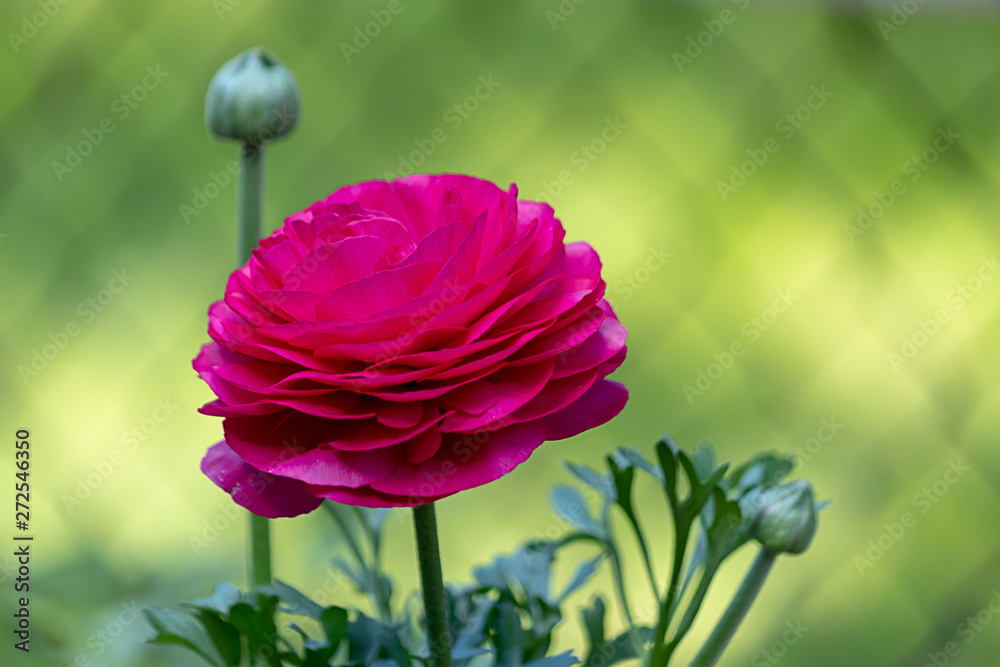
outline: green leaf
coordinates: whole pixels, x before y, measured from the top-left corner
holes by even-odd
[[[242,661],[243,648],[239,631],[215,611],[206,609],[198,609],[195,613],[198,619],[204,627],[222,657],[223,664],[229,667],[239,667]]]
[[[237,587],[230,583],[223,582],[214,586],[212,595],[196,599],[189,602],[181,602],[180,606],[192,608],[200,608],[213,610],[225,616],[228,614],[231,607],[242,600],[242,593]]]
[[[349,660],[351,664],[369,665],[379,653],[382,644],[381,640],[383,632],[382,627],[375,621],[359,613],[356,619],[348,624]]]
[[[322,611],[319,621],[326,635],[327,643],[332,647],[335,652],[346,635],[348,630],[348,613],[345,609],[335,606],[331,606]]]
[[[665,483],[663,469],[643,457],[641,453],[632,448],[626,447],[619,447],[614,455],[620,460],[620,465],[622,468],[626,464],[631,465],[641,470],[654,477],[662,485]]]
[[[577,464],[569,462],[563,462],[568,471],[580,481],[601,493],[609,502],[616,502],[616,494],[614,485],[608,475],[603,474],[584,464]]]
[[[283,611],[287,613],[309,617],[318,620],[324,610],[322,606],[310,599],[304,594],[287,584],[277,580],[272,583],[258,586],[257,590],[267,595],[277,597],[284,605]]]
[[[284,660],[303,667],[327,667],[336,651],[336,647],[331,646],[326,642],[321,642],[309,637],[307,633],[294,622],[288,625],[303,638],[304,658],[300,658],[292,653],[283,653],[280,657]]]
[[[623,468],[619,467],[613,457],[607,456],[606,460],[613,484],[615,488],[615,501],[623,510],[630,519],[634,521],[635,517],[632,502],[632,490],[635,468],[629,465]]]
[[[555,556],[555,545],[547,541],[524,545],[512,554],[498,556],[491,564],[475,568],[473,572],[475,578],[481,585],[500,590],[509,590],[523,593],[530,598],[547,600],[549,595],[550,570]]]
[[[591,607],[584,607],[581,612],[583,620],[583,624],[588,638],[589,646],[591,648],[601,645],[606,641],[605,636],[605,617],[606,609],[603,600],[600,596],[595,596]]]
[[[452,658],[455,661],[467,661],[477,656],[492,653],[491,649],[483,648],[477,648],[453,647]]]
[[[690,490],[688,496],[688,500],[693,498],[698,488],[702,486],[701,478],[698,472],[688,454],[683,450],[677,451],[677,458],[689,483]]]
[[[572,578],[567,584],[556,600],[556,605],[561,605],[567,597],[584,585],[596,573],[599,566],[605,557],[603,553],[593,559],[585,561],[579,564]]]
[[[142,610],[147,621],[156,633],[149,641],[150,643],[173,644],[184,646],[199,655],[207,662],[215,667],[225,667],[221,654],[207,631],[201,623],[191,615],[183,611],[159,607],[153,607]]]
[[[698,568],[704,564],[708,554],[708,547],[707,538],[704,530],[700,528],[694,549],[689,560],[687,571],[679,592],[676,598],[679,600],[683,598],[694,575]]]
[[[549,490],[549,502],[553,509],[561,519],[571,526],[585,533],[603,538],[607,538],[603,528],[591,514],[589,506],[585,498],[576,487],[566,484],[556,484]]]
[[[485,596],[470,602],[473,606],[469,614],[465,625],[454,645],[454,650],[472,650],[479,646],[485,639],[486,625],[494,606],[494,601]]]
[[[655,446],[663,480],[663,486],[672,509],[676,516],[679,507],[677,483],[677,456],[679,449],[668,436],[664,436]]]
[[[619,467],[614,457],[608,456],[606,461],[616,489],[617,504],[626,515],[629,520],[641,549],[643,559],[651,585],[655,591],[657,585],[646,538],[634,509],[632,495],[632,489],[634,481],[635,468],[630,465],[624,468]],[[606,526],[605,531],[610,534],[610,527]]]
[[[591,650],[583,667],[603,667],[611,665],[641,657],[636,651],[635,646],[636,641],[641,646],[649,642],[652,638],[652,629],[645,627],[637,627],[636,632],[635,642],[627,631],[611,641],[607,641]]]
[[[571,650],[554,656],[550,656],[527,663],[522,667],[568,667],[579,663],[579,660],[572,655]]]
[[[706,567],[716,569],[726,557],[732,553],[734,541],[738,534],[739,528],[742,522],[742,516],[739,504],[735,501],[725,499],[725,492],[718,488],[714,490],[715,508],[715,514],[713,522],[707,531],[708,546],[706,560]]]
[[[603,548],[607,547],[607,541],[600,537],[585,533],[574,531],[561,536],[557,541],[553,542],[553,548],[558,549],[576,542],[591,542]]]
[[[496,618],[493,625],[496,640],[495,642],[497,650],[496,667],[516,667],[521,664],[522,654],[522,646],[524,642],[524,633],[518,611],[512,602],[501,600],[496,607]]]
[[[231,608],[229,616],[230,623],[238,629],[247,640],[249,649],[253,659],[263,662],[274,667],[281,667],[277,646],[278,634],[274,619],[274,614],[279,602],[278,597],[259,593],[257,601],[258,607],[245,602],[237,603]]]
[[[395,631],[364,615],[359,613],[356,619],[348,624],[347,636],[350,649],[349,658],[351,664],[377,665],[383,662],[375,658],[386,656],[396,662],[387,661],[387,665],[408,667],[412,667],[412,660]]]
[[[741,497],[751,489],[760,486],[768,486],[778,484],[790,473],[794,466],[794,458],[790,455],[780,456],[774,452],[765,452],[756,455],[733,470],[729,478],[732,496],[737,498]]]
[[[528,661],[544,657],[548,652],[552,639],[552,633],[562,618],[561,614],[557,606],[544,600],[534,600],[528,606],[530,617],[530,623],[525,633],[526,637],[522,644],[522,661]]]
[[[701,550],[699,557],[693,558],[684,586],[686,587],[697,566],[696,559],[703,566],[701,578],[695,591],[668,647],[668,655],[672,653],[691,627],[709,589],[710,585],[722,562],[733,550],[734,537],[740,522],[740,511],[737,501],[726,500],[724,490],[716,486],[713,490],[713,500],[716,508],[713,524],[700,530],[699,543]]]
[[[709,499],[713,491],[718,485],[719,481],[724,477],[728,469],[729,463],[722,465],[717,469],[703,482],[691,478],[692,488],[692,492],[690,498],[685,502],[684,506],[685,511],[689,512],[692,520],[700,512],[702,508]],[[688,459],[682,451],[682,464]]]
[[[351,564],[349,564],[342,556],[336,556],[330,559],[331,563],[340,570],[350,579],[352,583],[359,592],[369,594],[371,593],[369,584],[367,578],[358,573]]]
[[[702,441],[697,448],[691,458],[693,464],[698,474],[700,480],[706,480],[716,470],[714,452],[711,444],[707,441]]]

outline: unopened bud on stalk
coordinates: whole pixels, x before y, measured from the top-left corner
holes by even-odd
[[[295,78],[287,68],[271,54],[259,48],[253,48],[235,57],[220,68],[210,83],[206,100],[206,123],[214,136],[258,144],[262,144],[288,134],[294,127],[299,114],[299,94]]]
[[[759,509],[751,531],[751,536],[765,547],[777,553],[800,554],[808,548],[815,534],[817,525],[816,510],[812,489],[808,481],[800,480],[764,489],[754,503]]]

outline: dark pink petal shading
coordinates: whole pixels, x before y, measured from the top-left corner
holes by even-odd
[[[443,444],[436,455],[423,463],[402,465],[388,478],[370,485],[377,492],[400,496],[431,497],[449,495],[485,484],[500,478],[528,459],[532,452],[546,439],[546,428],[539,423],[517,425],[479,434],[483,437],[463,437],[456,435],[449,436],[448,442]]]
[[[291,216],[262,242],[245,265],[230,275],[224,298],[209,309],[209,343],[192,364],[217,397],[200,411],[223,419],[226,442],[211,448],[203,467],[216,483],[269,516],[310,510],[323,498],[370,507],[414,506],[493,481],[523,462],[543,441],[565,438],[605,422],[621,410],[628,396],[623,386],[605,379],[626,356],[626,333],[606,299],[599,255],[586,242],[565,243],[566,232],[548,204],[516,200],[518,191],[465,175],[417,175],[389,182],[371,181],[345,187]]]
[[[237,504],[259,516],[270,518],[292,517],[310,512],[318,507],[322,499],[310,494],[305,483],[258,470],[249,465],[227,445],[224,440],[209,448],[201,463],[201,469],[212,482],[230,494]]]
[[[541,420],[549,429],[548,439],[558,440],[573,436],[605,423],[615,416],[623,409],[628,398],[628,391],[624,385],[614,381],[602,380],[591,387],[583,396],[568,407],[556,413],[547,416]]]

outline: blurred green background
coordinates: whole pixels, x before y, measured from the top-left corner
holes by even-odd
[[[798,468],[833,505],[822,514],[820,535],[806,556],[783,559],[722,664],[776,665],[768,650],[792,622],[808,629],[779,661],[789,665],[923,665],[953,640],[961,651],[948,664],[993,666],[1000,651],[1000,620],[983,611],[1000,588],[1000,284],[994,259],[1000,245],[1000,13],[935,2],[858,7],[753,3],[558,2],[454,3],[406,0],[374,37],[358,37],[389,3],[263,3],[250,0],[111,2],[5,0],[0,11],[5,41],[0,50],[0,281],[3,291],[0,388],[7,442],[20,426],[32,432],[33,634],[30,657],[11,650],[12,547],[0,556],[0,613],[5,619],[0,662],[9,665],[189,665],[183,651],[142,645],[149,630],[129,612],[131,605],[164,604],[204,594],[220,578],[243,584],[243,518],[230,519],[231,501],[198,472],[198,460],[221,433],[220,421],[195,413],[211,395],[189,366],[206,335],[206,307],[221,294],[234,257],[235,186],[222,175],[237,147],[210,139],[202,121],[204,91],[215,69],[238,52],[259,43],[277,54],[299,76],[305,112],[296,131],[267,154],[266,227],[344,184],[414,169],[471,173],[552,202],[571,239],[587,239],[602,255],[609,294],[629,332],[630,357],[616,376],[631,388],[631,402],[616,421],[569,441],[548,444],[506,479],[439,503],[446,578],[466,581],[471,566],[560,526],[544,502],[548,485],[567,480],[563,458],[599,465],[602,453],[622,443],[646,450],[666,431],[688,448],[708,437],[725,460],[740,460],[763,448],[799,452]],[[277,576],[327,601],[356,601],[327,562],[340,547],[329,519],[319,514],[275,523]],[[410,524],[402,512],[389,528],[390,566],[405,591],[417,581]],[[706,634],[749,562],[749,549],[724,570],[693,637]],[[668,517],[655,490],[642,488],[642,507],[660,553],[667,554]],[[579,646],[578,622],[571,618],[558,633],[561,647]],[[13,448],[7,445],[0,468],[12,486]],[[908,511],[916,522],[901,533],[893,526]],[[980,612],[975,630],[958,625]],[[439,127],[446,140],[427,143]]]

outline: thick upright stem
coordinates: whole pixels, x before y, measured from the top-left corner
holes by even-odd
[[[250,582],[254,586],[271,583],[271,568],[270,537],[268,519],[249,513],[249,528],[250,532],[249,547],[249,561],[248,565]]]
[[[250,142],[243,142],[240,147],[240,173],[238,193],[237,226],[237,266],[242,266],[249,258],[253,249],[258,244],[261,234],[263,175],[263,146]],[[251,585],[259,585],[271,582],[271,549],[268,519],[250,513],[249,518],[248,561],[248,572]]]
[[[713,667],[731,640],[750,607],[756,598],[779,554],[762,547],[731,602],[704,645],[690,664],[690,667]]]
[[[413,508],[413,514],[425,611],[427,619],[427,635],[431,658],[430,667],[452,667],[451,638],[448,617],[446,590],[443,581],[437,533],[435,509],[433,502]]]
[[[258,245],[261,234],[263,183],[263,146],[250,142],[243,142],[240,147],[240,174],[238,198],[237,266],[242,266],[249,258],[253,249]]]

